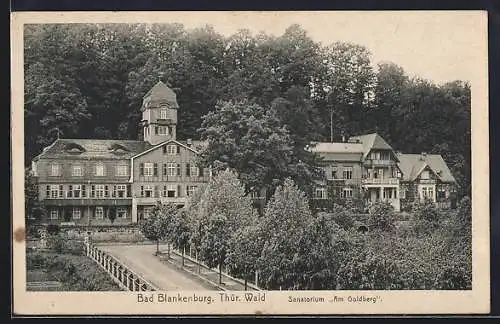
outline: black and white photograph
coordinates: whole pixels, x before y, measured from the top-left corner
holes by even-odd
[[[16,269],[15,276],[23,276],[24,293],[123,292],[134,305],[165,304],[185,303],[185,308],[215,304],[226,309],[247,304],[270,304],[274,293],[283,295],[279,302],[292,309],[382,304],[386,292],[463,293],[468,299],[459,305],[473,304],[475,296],[489,308],[482,292],[490,287],[476,281],[487,269],[475,265],[479,258],[489,270],[487,238],[475,239],[475,230],[488,233],[489,211],[478,213],[488,200],[487,174],[476,178],[472,167],[488,167],[487,138],[481,141],[487,121],[487,91],[472,91],[487,84],[480,55],[486,31],[481,12],[322,12],[310,13],[235,12],[171,13],[121,21],[112,14],[71,20],[37,18],[19,23],[19,91],[17,99],[22,132],[14,148],[22,151],[16,165],[25,206],[14,216],[14,238],[26,270]],[[486,145],[473,145],[473,138]]]

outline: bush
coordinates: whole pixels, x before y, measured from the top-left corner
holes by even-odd
[[[62,252],[66,250],[67,246],[67,239],[60,234],[55,234],[57,235],[49,235],[47,238],[47,247],[57,252]]]
[[[388,202],[376,202],[368,207],[369,213],[367,221],[370,228],[379,230],[384,231],[390,231],[394,229],[394,219],[395,221],[394,207]]]
[[[59,225],[53,224],[49,224],[46,229],[48,234],[51,235],[55,235],[59,234],[60,230],[60,229]]]

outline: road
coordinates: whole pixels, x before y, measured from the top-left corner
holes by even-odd
[[[175,268],[175,266],[161,262],[154,254],[156,250],[156,245],[101,245],[98,247],[112,255],[136,273],[162,290],[169,291],[174,291],[185,290],[183,291],[216,290],[187,273]],[[166,250],[167,246],[160,246],[160,250]]]

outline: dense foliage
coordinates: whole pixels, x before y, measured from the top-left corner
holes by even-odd
[[[278,162],[289,161],[291,166],[286,172],[307,194],[307,188],[300,183],[311,176],[313,162],[302,148],[310,140],[340,140],[341,136],[377,131],[397,150],[410,153],[429,152],[442,154],[460,184],[461,196],[470,194],[470,85],[466,82],[452,80],[448,83],[439,85],[417,78],[410,78],[400,66],[390,63],[371,62],[369,50],[361,45],[341,42],[322,44],[313,41],[299,25],[292,25],[280,36],[254,35],[244,30],[229,36],[220,35],[210,26],[189,30],[178,24],[44,24],[25,26],[25,155],[27,163],[58,136],[69,138],[111,138],[136,139],[141,136],[138,126],[142,96],[160,79],[169,82],[177,93],[180,106],[178,136],[182,139],[203,136],[210,140],[217,132],[214,117],[222,110],[237,112],[255,108],[257,116],[252,120],[248,118],[225,126],[228,132],[234,132],[232,141],[244,146],[215,147],[222,142],[214,140],[209,160],[227,162],[226,155],[245,154],[245,150],[263,145],[263,149],[279,146],[275,156],[263,156],[265,162],[276,158]],[[253,167],[257,173],[265,174],[272,164],[254,165],[252,158],[248,163],[234,166],[247,188],[258,178],[246,179],[248,169]],[[260,137],[273,135],[273,139],[265,140]],[[261,181],[273,181],[268,176]],[[196,132],[201,126],[205,132]]]

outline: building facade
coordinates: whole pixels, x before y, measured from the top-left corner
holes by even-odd
[[[336,201],[341,202],[346,200],[361,201],[366,205],[378,201],[388,201],[397,212],[406,208],[413,202],[428,199],[434,202],[441,208],[452,208],[452,197],[456,186],[456,182],[445,162],[440,155],[414,154],[406,154],[396,153],[388,143],[377,133],[350,137],[347,141],[335,143],[312,143],[311,151],[317,153],[322,159],[322,168],[325,174],[325,178],[317,184],[314,197],[317,206],[327,206]]]
[[[39,198],[47,208],[46,218],[41,222],[95,225],[130,224],[147,217],[156,202],[173,203],[180,207],[184,206],[191,195],[212,176],[210,168],[200,168],[197,160],[200,153],[205,148],[205,143],[188,139],[182,142],[176,138],[178,105],[175,92],[162,82],[158,82],[143,98],[141,126],[144,140],[57,139],[32,161],[32,173],[38,180]],[[311,143],[310,150],[319,155],[325,178],[318,182],[314,194],[315,207],[328,208],[336,201],[360,201],[364,204],[383,200],[391,203],[397,211],[407,208],[413,201],[429,199],[442,208],[453,207],[452,198],[456,182],[442,157],[438,155],[396,153],[380,135],[375,133],[351,137],[343,142],[332,143],[328,142]],[[251,194],[254,200],[261,208],[265,203],[265,190]]]
[[[159,82],[143,97],[141,125],[144,137],[143,141],[119,140],[57,139],[32,161],[32,174],[38,178],[39,198],[47,207],[46,223],[91,224],[130,224],[148,216],[151,208],[157,201],[173,203],[181,207],[185,204],[188,197],[193,194],[200,184],[208,181],[211,170],[198,167],[197,157],[203,146],[203,142],[191,140],[181,141],[176,139],[177,117],[178,105],[175,94],[165,83]]]

